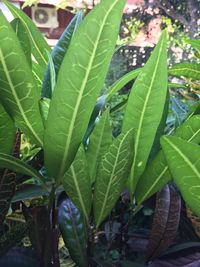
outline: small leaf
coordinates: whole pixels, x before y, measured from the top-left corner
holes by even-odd
[[[64,175],[62,179],[62,183],[67,194],[85,218],[88,223],[89,221],[89,216],[91,207],[92,195],[91,181],[88,169],[84,148],[81,145],[80,147],[75,158],[75,159],[69,169]]]
[[[156,156],[149,166],[148,166],[143,174],[140,179],[136,189],[136,197],[138,204],[140,204],[156,192],[160,190],[165,184],[171,180],[171,176],[163,151],[161,150]],[[199,127],[200,123],[200,116],[198,115],[194,115],[196,116],[193,116],[189,119],[185,121],[182,125],[178,127],[175,133],[175,136],[177,136],[190,142],[198,144],[200,143],[200,131]]]
[[[49,111],[50,103],[51,100],[48,98],[43,98],[39,100],[39,104],[40,110],[41,115],[44,127],[46,126],[46,123],[48,116]]]
[[[74,17],[70,23],[61,36],[58,42],[52,51],[50,57],[55,68],[55,80],[57,80],[57,76],[61,65],[65,55],[67,53],[69,46],[70,43],[75,31],[76,31],[82,20],[82,11],[79,11]],[[42,97],[51,98],[52,96],[53,88],[50,82],[51,78],[50,69],[50,62],[49,62],[46,68],[42,89]]]
[[[33,62],[32,67],[32,72],[36,82],[38,90],[37,91],[39,96],[40,96],[42,88],[43,79],[44,77],[45,69],[37,63],[35,62]]]
[[[163,252],[170,246],[174,239],[178,229],[180,217],[181,203],[181,199],[177,191],[171,186],[166,185],[161,191],[157,193],[156,204],[154,214],[152,227],[149,239],[147,254],[147,259],[150,260],[160,256],[162,252]]]
[[[44,181],[44,177],[41,175],[34,169],[33,168],[22,161],[12,156],[7,155],[2,153],[0,153],[0,169],[3,168],[5,168],[13,171],[19,173],[32,177],[35,177],[42,181]]]
[[[37,102],[39,97],[38,96],[34,79],[32,75],[30,67],[23,52],[17,37],[12,28],[1,12],[0,15],[0,23],[1,27],[0,32],[0,78],[0,95],[1,101],[4,107],[9,114],[14,120],[17,126],[26,134],[30,137],[33,142],[39,146],[43,146],[43,127],[39,111],[39,107]]]
[[[190,78],[196,80],[200,80],[200,64],[194,63],[180,63],[175,65],[171,68],[169,70],[169,74],[180,77],[181,76],[185,76],[183,77]]]
[[[20,44],[28,62],[30,67],[32,67],[31,49],[31,46],[28,34],[26,29],[23,24],[19,18],[15,18],[11,23],[11,25],[17,36],[19,40]]]
[[[79,211],[73,203],[72,203],[69,198],[65,199],[60,203],[59,208],[58,217],[60,230],[66,246],[68,249],[71,257],[76,264],[81,267],[88,267],[87,258],[86,248],[87,246],[87,238],[85,234],[85,228],[83,220]]]
[[[128,83],[133,80],[138,76],[142,69],[138,68],[138,69],[132,71],[126,74],[117,81],[109,88],[109,92],[107,96],[106,95],[105,104],[112,98],[113,94],[114,95],[120,90]]]
[[[98,169],[96,181],[95,185],[94,200],[94,213],[96,228],[98,228],[101,223],[109,214],[114,206],[122,191],[125,186],[130,170],[131,163],[133,158],[132,141],[132,129],[125,134],[121,134],[113,143],[110,147],[107,153],[103,156]]]
[[[45,188],[39,185],[33,184],[22,184],[16,191],[13,197],[12,198],[12,202],[16,202],[20,201],[29,200],[35,198],[42,197],[40,196],[48,195],[49,193],[48,191],[44,189]]]
[[[129,189],[132,194],[134,193],[138,181],[145,168],[155,137],[159,125],[161,120],[166,99],[167,91],[167,39],[166,32],[163,32],[160,40],[149,59],[136,80],[131,91],[128,102],[124,118],[123,127],[123,131],[126,131],[134,127],[133,135],[134,143],[134,157],[131,169],[131,171],[128,183]]]
[[[12,150],[13,145],[15,136],[15,128],[14,123],[1,104],[0,105],[0,153],[10,154]]]
[[[187,42],[186,43],[190,44],[192,47],[198,50],[200,50],[200,41],[198,40],[197,40],[193,39],[195,40],[189,39],[185,41]]]
[[[76,154],[82,140],[87,129],[91,114],[98,96],[103,86],[111,58],[113,54],[123,10],[126,0],[103,0],[100,4],[96,6],[86,17],[78,28],[73,37],[66,55],[60,68],[56,86],[52,98],[45,131],[44,144],[45,164],[50,174],[58,180],[60,179],[70,166]]]
[[[109,110],[107,110],[100,119],[100,122],[97,123],[89,139],[89,144],[88,148],[86,152],[86,156],[90,173],[91,180],[92,184],[96,179],[97,169],[103,155],[105,154],[112,142],[112,136],[110,124],[109,119]]]
[[[200,202],[199,196],[200,194],[200,146],[197,145],[176,137],[162,137],[161,140],[161,144],[174,181],[178,187],[185,201],[192,210],[197,216],[200,216],[200,208],[199,210]]]
[[[47,43],[45,39],[42,35],[38,28],[36,27],[32,21],[23,11],[19,9],[9,2],[5,0],[3,0],[3,1],[15,18],[19,18],[24,25],[24,26],[26,29],[30,39],[32,47],[32,53],[37,62],[42,66],[45,67],[48,62],[48,57],[46,52],[48,51],[50,53],[51,50]]]

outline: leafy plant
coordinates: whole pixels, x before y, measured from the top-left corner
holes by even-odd
[[[144,68],[127,74],[112,86],[108,95],[100,96],[115,47],[125,0],[103,0],[82,20],[82,15],[78,13],[64,33],[52,52],[46,42],[31,21],[25,14],[6,1],[4,2],[16,18],[10,24],[0,12],[0,77],[0,95],[2,104],[0,118],[0,144],[4,144],[0,153],[0,167],[23,175],[23,182],[15,178],[16,193],[12,201],[21,201],[23,205],[23,213],[29,228],[30,239],[42,266],[59,266],[58,249],[59,229],[72,258],[79,266],[90,266],[97,260],[94,254],[95,240],[101,235],[99,229],[111,213],[127,183],[131,195],[130,206],[131,219],[144,200],[160,189],[171,179],[171,164],[166,155],[167,163],[162,151],[152,160],[155,146],[160,148],[159,140],[164,130],[168,104],[167,55],[167,36],[165,31]],[[124,84],[138,75],[127,101],[122,131],[117,137],[113,138],[109,120],[109,109],[106,109],[110,99]],[[11,155],[15,128],[24,133],[36,149],[36,155],[28,162]],[[192,116],[197,111],[193,111],[177,131],[177,136],[192,142],[199,142],[199,115]],[[162,142],[164,153],[168,150],[166,143],[177,137],[163,138]],[[34,208],[31,201],[30,207],[26,207],[26,200],[35,197],[37,201]],[[0,177],[0,186],[9,181],[6,175]],[[8,207],[11,201],[9,196],[4,206]],[[150,183],[150,191],[145,185],[147,178]],[[191,155],[186,162],[193,161],[195,156]],[[192,144],[192,149],[198,150],[197,145]],[[30,55],[35,58],[30,63]],[[4,211],[2,218],[6,218]],[[194,180],[195,187],[198,182]],[[172,223],[170,217],[168,223]],[[30,233],[34,230],[35,235]],[[19,27],[20,31],[15,30]]]

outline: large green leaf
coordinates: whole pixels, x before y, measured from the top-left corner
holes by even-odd
[[[32,53],[34,57],[40,65],[46,67],[46,65],[48,62],[48,56],[47,51],[50,53],[51,50],[47,43],[45,39],[29,17],[21,10],[16,7],[9,2],[5,0],[3,0],[3,1],[9,9],[15,18],[19,18],[24,25],[27,31],[28,32],[32,47]]]
[[[165,159],[163,151],[161,150],[147,168],[141,177],[136,188],[136,193],[135,191],[137,202],[140,204],[145,200],[158,191],[170,180],[171,180],[171,175],[169,172],[168,166]],[[200,143],[200,117],[199,115],[195,115],[186,121],[176,130],[175,135],[176,136],[186,140],[193,143],[198,144]]]
[[[199,199],[200,193],[200,146],[195,144],[190,143],[186,141],[176,137],[163,137],[161,140],[161,144],[171,173],[173,177],[174,181],[178,187],[184,199],[189,206],[196,215],[200,216],[200,197]]]
[[[43,127],[42,122],[40,116],[38,102],[38,96],[34,79],[31,72],[30,67],[23,52],[17,37],[12,28],[3,15],[0,13],[0,59],[0,95],[1,101],[4,106],[6,110],[15,121],[17,126],[26,134],[30,137],[32,141],[36,143],[37,145],[42,146],[43,142]]]
[[[119,25],[126,0],[104,0],[88,14],[75,33],[70,43],[70,46],[61,66],[51,103],[46,127],[44,144],[45,162],[46,166],[52,176],[58,178],[64,174],[73,160],[79,146],[86,131],[90,117],[99,93],[102,88],[114,49],[118,33]]]
[[[15,128],[14,123],[1,104],[0,105],[0,153],[10,154],[12,150],[13,145],[15,136]]]
[[[37,171],[30,166],[28,165],[24,162],[19,159],[12,156],[6,154],[0,153],[0,169],[5,168],[13,171],[19,173],[32,177],[35,177],[42,181],[44,181],[44,177],[37,172],[39,171]]]
[[[89,222],[89,217],[91,206],[92,192],[91,185],[91,181],[88,169],[88,165],[86,159],[85,152],[83,146],[80,146],[80,147],[75,158],[75,159],[69,169],[65,174],[62,179],[62,183],[67,194],[71,199],[76,206],[83,215],[88,222]]]
[[[23,24],[19,18],[15,18],[11,23],[11,25],[17,36],[21,46],[23,50],[27,60],[30,66],[31,68],[32,66],[31,50],[31,46],[28,34],[26,29]]]
[[[82,11],[79,11],[74,17],[68,26],[63,33],[55,47],[53,49],[50,55],[55,68],[55,74],[57,79],[57,76],[61,65],[63,61],[65,55],[69,47],[69,45],[74,34],[77,28],[80,24],[82,20]],[[49,62],[46,69],[43,83],[42,92],[42,97],[51,98],[53,90],[52,86],[50,82],[51,78],[50,67],[50,62]]]
[[[108,151],[103,157],[101,161],[98,169],[95,187],[94,198],[94,213],[96,228],[98,228],[102,221],[108,216],[115,204],[121,192],[125,186],[130,170],[131,165],[133,157],[133,150],[132,129],[125,134],[121,134],[113,143],[110,147]]]
[[[193,79],[198,80],[200,80],[200,64],[194,63],[180,63],[175,65],[171,68],[168,70],[169,74],[180,77],[180,76],[184,76],[184,77]]]
[[[93,182],[96,180],[97,170],[99,163],[100,162],[103,155],[105,154],[112,142],[112,136],[110,124],[109,119],[109,110],[107,110],[100,119],[100,120],[96,125],[89,139],[89,144],[88,148],[86,152],[86,156],[88,163],[89,170],[90,172],[91,182]]]
[[[150,58],[142,70],[135,82],[131,91],[128,102],[123,123],[123,131],[126,131],[134,127],[133,137],[134,141],[134,150],[135,154],[128,183],[130,192],[133,194],[139,178],[144,170],[153,144],[157,130],[159,126],[162,116],[166,98],[167,90],[167,43],[166,32],[163,32],[159,42],[153,52]]]

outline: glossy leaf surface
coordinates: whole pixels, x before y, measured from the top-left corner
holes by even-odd
[[[153,144],[157,130],[161,120],[165,103],[167,91],[167,47],[166,32],[163,32],[160,40],[149,59],[136,80],[131,91],[126,110],[123,125],[123,131],[126,131],[134,127],[133,137],[134,141],[134,157],[128,184],[130,192],[133,194],[137,183],[140,176],[144,170]]]
[[[21,10],[9,2],[4,0],[4,2],[11,12],[15,18],[19,18],[24,25],[28,33],[30,40],[32,48],[32,53],[37,62],[42,66],[46,67],[46,65],[48,62],[48,58],[47,51],[50,53],[51,50],[46,41],[39,30],[28,16]]]
[[[165,184],[171,180],[171,176],[163,151],[160,151],[156,156],[149,166],[147,167],[145,171],[141,177],[136,189],[136,196],[137,202],[141,204],[142,202],[161,189]],[[193,143],[199,144],[200,142],[200,127],[199,129],[200,121],[200,117],[199,115],[195,115],[186,121],[180,126],[177,129],[174,135],[181,138]]]
[[[200,197],[199,199],[200,191],[200,145],[190,143],[180,138],[174,137],[162,137],[161,140],[161,144],[171,173],[174,181],[178,187],[184,199],[188,205],[197,216],[200,216],[200,208],[199,210],[200,202]]]
[[[0,105],[0,153],[10,154],[12,150],[13,145],[15,136],[15,128],[14,123],[1,104]]]
[[[3,15],[0,13],[0,59],[0,95],[1,101],[6,110],[15,121],[16,125],[26,134],[30,137],[33,142],[42,147],[43,141],[43,127],[42,122],[40,116],[38,102],[37,104],[38,96],[36,90],[36,85],[29,66],[21,47],[17,37],[12,28]]]
[[[125,134],[121,134],[113,143],[110,147],[107,153],[103,156],[98,169],[96,181],[95,185],[94,202],[94,213],[96,228],[98,228],[102,221],[108,216],[115,204],[120,195],[121,192],[125,186],[130,170],[131,163],[133,158],[132,139],[132,130],[131,130]]]
[[[119,25],[126,0],[104,0],[88,14],[75,33],[70,44],[68,51],[64,59],[61,67],[59,73],[55,90],[52,99],[48,116],[44,142],[45,162],[47,168],[52,176],[58,179],[66,172],[73,160],[80,144],[86,131],[90,118],[93,109],[99,93],[102,88],[114,49],[118,33]]]
[[[77,28],[80,24],[82,20],[82,11],[79,11],[72,20],[68,26],[62,34],[58,42],[54,48],[53,49],[50,56],[51,56],[52,62],[54,65],[56,79],[64,57],[69,47],[70,42]],[[52,86],[50,82],[51,78],[50,67],[50,62],[49,62],[46,69],[42,88],[42,97],[51,98],[53,90]]]
[[[30,67],[32,66],[31,50],[31,46],[28,34],[26,29],[23,24],[19,18],[15,18],[11,23],[11,25],[17,36],[21,46],[22,50],[23,50]]]
[[[109,118],[109,110],[107,110],[102,116],[99,121],[96,125],[89,139],[89,144],[88,148],[86,152],[86,156],[88,163],[89,170],[90,172],[91,182],[93,182],[96,180],[97,170],[99,163],[100,162],[103,155],[105,154],[112,142],[112,136]]]
[[[194,63],[182,63],[178,64],[169,69],[169,74],[180,77],[181,76],[182,76],[193,79],[198,80],[200,80],[200,64]]]
[[[66,246],[68,249],[71,257],[76,264],[81,267],[88,267],[86,248],[87,244],[87,239],[85,233],[84,224],[83,220],[79,211],[76,207],[71,201],[70,199],[65,199],[60,203],[59,207],[59,211],[58,216],[60,230],[64,241]]]
[[[88,169],[88,165],[86,159],[84,148],[81,146],[78,151],[74,161],[73,162],[68,171],[67,171],[62,179],[62,183],[67,194],[82,214],[85,218],[88,222],[89,221],[89,217],[91,206],[92,194],[91,181]]]

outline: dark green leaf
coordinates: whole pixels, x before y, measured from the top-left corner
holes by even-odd
[[[76,207],[70,200],[71,199],[64,199],[59,206],[59,216],[58,214],[59,224],[60,230],[66,246],[68,249],[71,257],[76,264],[81,267],[88,267],[86,248],[87,246],[87,238],[85,232],[85,228],[83,220],[79,211]]]
[[[15,128],[14,123],[10,117],[6,112],[2,105],[0,103],[0,153],[10,154],[12,150],[13,145],[15,136]]]

